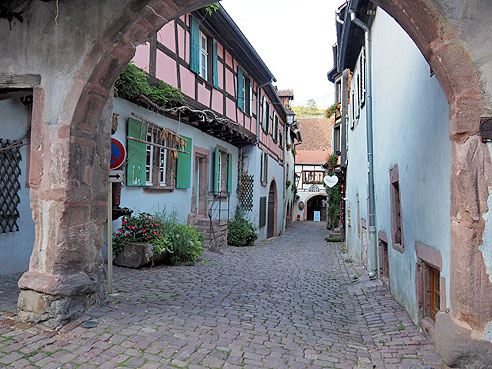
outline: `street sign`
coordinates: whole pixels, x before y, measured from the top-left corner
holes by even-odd
[[[124,174],[122,170],[110,170],[109,175],[109,182],[120,182],[124,181]]]
[[[111,150],[110,169],[116,169],[120,167],[124,162],[126,158],[126,150],[123,144],[118,140],[112,137],[111,142]]]

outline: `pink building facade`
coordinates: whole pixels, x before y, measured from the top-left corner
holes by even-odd
[[[287,112],[272,84],[276,79],[224,9],[220,7],[218,11],[210,15],[202,9],[169,22],[144,44],[137,47],[133,63],[148,74],[149,82],[157,84],[161,81],[180,90],[186,100],[178,112],[161,115],[122,99],[116,99],[114,111],[118,116],[118,128],[113,138],[128,142],[131,131],[130,124],[138,124],[137,116],[157,124],[155,128],[170,131],[188,139],[190,160],[183,160],[181,153],[175,164],[170,157],[147,146],[147,163],[142,155],[139,165],[137,152],[133,153],[134,141],[129,146],[129,164],[127,168],[127,182],[121,193],[121,204],[137,212],[151,212],[162,208],[175,209],[180,219],[202,231],[209,232],[209,213],[219,223],[214,229],[226,230],[223,221],[231,218],[236,207],[240,206],[258,227],[260,240],[280,234],[285,226],[285,185],[284,153]],[[220,234],[220,246],[225,244],[226,235]],[[145,175],[137,168],[145,168]],[[156,157],[162,157],[161,163]]]
[[[276,80],[238,28],[231,30],[223,19],[231,21],[224,10],[210,15],[205,15],[199,12],[188,14],[168,23],[146,44],[138,46],[133,61],[136,65],[158,79],[174,87],[179,88],[188,99],[190,104],[199,109],[210,109],[220,117],[227,118],[248,132],[256,136],[261,150],[266,152],[280,164],[283,164],[283,141],[285,128],[286,112],[279,99],[275,88],[269,82]],[[222,39],[226,33],[229,39],[236,37],[234,44],[247,44],[250,52],[238,53],[223,45],[230,45],[232,40]],[[198,122],[190,122],[198,126]]]

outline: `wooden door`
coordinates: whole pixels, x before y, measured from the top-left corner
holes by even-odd
[[[275,188],[275,184],[272,182],[269,193],[268,202],[268,208],[267,229],[267,238],[273,237],[275,234],[275,204],[276,206],[275,199],[276,193]]]

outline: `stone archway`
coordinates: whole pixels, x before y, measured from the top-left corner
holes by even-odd
[[[106,183],[109,143],[109,120],[101,114],[108,99],[112,84],[120,71],[133,55],[135,47],[170,19],[212,1],[208,0],[118,0],[88,1],[60,2],[60,15],[55,25],[55,14],[50,2],[34,2],[28,22],[15,24],[11,33],[6,22],[0,23],[3,66],[2,74],[40,74],[41,82],[34,92],[31,168],[31,201],[36,227],[36,239],[29,272],[20,281],[24,310],[38,315],[61,300],[85,307],[104,296],[102,261],[99,249],[105,217]],[[492,3],[469,0],[374,0],[404,28],[420,49],[438,78],[450,105],[451,145],[452,149],[451,204],[452,253],[451,258],[451,313],[438,315],[436,330],[437,343],[448,366],[455,363],[452,350],[442,345],[451,328],[455,333],[464,328],[468,341],[471,331],[479,338],[492,318],[492,284],[489,278],[491,266],[487,268],[480,250],[485,223],[483,216],[488,212],[488,188],[491,184],[491,160],[488,148],[481,140],[479,129],[481,119],[490,117],[492,110],[492,75],[490,68],[491,32],[492,24],[474,20],[492,18]],[[67,308],[50,314],[62,317],[59,323],[74,317]],[[43,34],[42,40],[28,35]]]
[[[492,173],[490,152],[486,144],[482,142],[479,132],[481,120],[491,116],[492,76],[485,63],[481,60],[484,50],[491,47],[490,34],[492,27],[489,23],[477,33],[467,25],[467,20],[489,19],[492,15],[492,5],[474,1],[414,0],[373,0],[395,19],[414,41],[435,73],[446,96],[450,107],[451,175],[451,289],[451,312],[438,314],[435,332],[435,341],[443,361],[451,367],[462,367],[487,362],[492,352],[492,337],[486,336],[484,330],[492,319],[492,284],[489,276],[491,265],[487,265],[478,247],[482,244],[485,225],[484,215],[489,211],[487,203]]]
[[[56,17],[54,2],[33,2],[25,23],[14,22],[10,32],[8,22],[0,22],[1,44],[4,53],[2,57],[5,70],[0,71],[0,82],[32,75],[41,81],[33,90],[33,111],[31,136],[30,201],[35,227],[35,240],[29,268],[19,281],[21,318],[26,320],[43,321],[52,326],[57,326],[77,317],[90,305],[98,305],[106,296],[105,275],[100,248],[104,241],[103,231],[106,220],[107,183],[112,104],[111,91],[115,79],[134,54],[136,46],[146,40],[169,20],[211,2],[206,0],[167,0],[85,1],[58,2],[59,11]],[[43,35],[42,39],[31,35]]]
[[[322,197],[325,199],[327,199],[327,195],[319,192],[315,193],[310,194],[304,201],[305,205],[305,206],[303,210],[303,219],[306,220],[311,220],[313,219],[308,219],[308,209],[309,201],[317,197]],[[325,215],[325,219],[323,220],[326,220],[326,212]]]

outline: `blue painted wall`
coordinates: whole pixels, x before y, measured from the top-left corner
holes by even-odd
[[[128,118],[133,116],[130,114],[133,112],[163,127],[176,130],[177,134],[192,138],[192,145],[210,150],[209,187],[209,191],[213,191],[213,155],[216,145],[224,146],[232,155],[233,161],[232,168],[233,172],[232,177],[233,182],[230,203],[230,212],[231,218],[237,203],[237,197],[236,193],[238,174],[237,175],[239,149],[236,147],[203,132],[189,125],[150,111],[120,98],[115,98],[113,111],[119,115],[118,120],[118,129],[113,138],[116,138],[126,146],[127,124]],[[186,224],[191,210],[192,188],[184,189],[175,189],[171,192],[149,193],[144,192],[142,187],[130,187],[124,186],[121,195],[121,207],[128,207],[137,213],[142,212],[149,212],[151,213],[165,209],[168,213],[173,210],[177,212],[180,222]],[[119,225],[119,221],[115,221],[114,226]],[[228,216],[224,212],[221,216]],[[193,181],[193,174],[190,180]]]
[[[19,191],[20,203],[18,208],[20,215],[18,222],[19,228],[19,232],[0,233],[0,275],[10,274],[19,272],[23,272],[28,269],[29,261],[33,248],[35,232],[29,198],[29,188],[25,187],[26,173],[26,145],[20,149],[22,160],[20,164],[21,174],[19,180],[22,189]],[[16,140],[23,137],[27,131],[27,107],[22,104],[19,99],[9,99],[0,102],[0,110],[2,113],[0,119],[2,130],[0,137],[6,139]]]
[[[416,263],[415,242],[420,241],[441,252],[442,260],[442,277],[446,278],[447,305],[449,305],[450,255],[450,171],[449,110],[445,96],[436,78],[432,76],[429,66],[413,42],[401,27],[386,13],[379,8],[371,29],[373,44],[373,101],[376,220],[377,230],[387,233],[389,244],[390,274],[391,291],[398,301],[406,308],[413,320],[417,321],[418,308],[416,301],[415,279]],[[360,259],[360,241],[357,236],[356,194],[359,193],[361,217],[367,219],[367,170],[365,112],[363,107],[359,124],[354,131],[348,129],[349,164],[347,178],[347,191],[348,205],[352,210],[352,226],[347,228],[347,245],[353,258]],[[403,222],[404,254],[392,249],[390,207],[390,171],[396,164],[399,168],[399,180]]]

